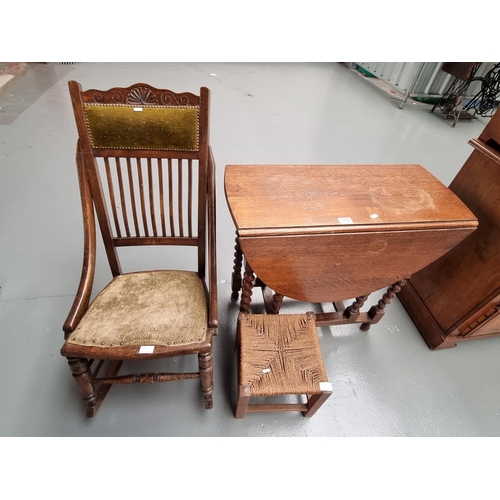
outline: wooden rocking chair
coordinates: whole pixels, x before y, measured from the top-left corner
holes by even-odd
[[[73,306],[64,325],[65,342],[60,353],[66,357],[86,407],[86,416],[93,417],[112,384],[150,383],[199,378],[207,409],[212,408],[213,375],[212,354],[212,338],[217,332],[216,228],[215,223],[215,165],[209,142],[209,90],[201,87],[199,96],[189,93],[176,93],[141,83],[125,88],[83,91],[79,83],[70,80],[69,87],[79,136],[76,157],[84,221],[84,258],[81,279]],[[159,270],[122,273],[117,247],[140,245],[176,245],[197,247],[197,261],[191,270]],[[123,361],[164,358],[194,354],[198,356],[199,371],[191,373],[153,373],[117,375]],[[90,304],[96,264],[96,233],[94,211],[97,217],[113,279]]]

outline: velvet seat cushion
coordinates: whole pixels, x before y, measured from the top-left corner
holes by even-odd
[[[95,299],[75,330],[67,339],[68,344],[97,347],[132,346],[172,346],[187,345],[204,341],[207,334],[207,304],[205,290],[202,281],[196,273],[187,271],[155,271],[126,274],[116,277]]]

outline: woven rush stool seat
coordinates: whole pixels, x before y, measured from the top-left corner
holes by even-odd
[[[304,417],[311,417],[332,393],[332,387],[328,381],[320,347],[315,322],[315,316],[313,312],[304,314],[277,315],[269,314],[252,314],[240,313],[238,317],[237,334],[238,362],[238,396],[235,418],[243,418],[245,413],[261,412],[301,411]],[[307,403],[259,404],[248,404],[251,397],[285,396],[286,395],[306,395]]]

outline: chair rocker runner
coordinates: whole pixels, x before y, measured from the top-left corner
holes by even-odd
[[[112,384],[150,383],[199,378],[207,410],[211,409],[213,385],[212,338],[217,332],[216,224],[215,213],[215,164],[209,142],[209,90],[201,87],[199,96],[191,93],[176,93],[141,83],[125,88],[83,91],[79,83],[70,80],[69,86],[78,132],[76,160],[84,221],[84,258],[81,279],[73,306],[64,325],[65,339],[61,354],[66,357],[85,404],[87,417],[94,416]],[[193,263],[193,270],[158,270],[122,273],[117,247],[141,245],[176,245],[197,247],[197,262]],[[191,373],[173,373],[117,374],[124,361],[165,358],[184,355],[198,355],[199,370]],[[90,302],[96,266],[96,214],[113,280]]]

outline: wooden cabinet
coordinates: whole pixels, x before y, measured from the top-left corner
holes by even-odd
[[[500,335],[500,152],[500,113],[496,112],[479,138],[469,141],[474,150],[449,187],[468,207],[479,220],[479,228],[451,250],[436,261],[414,274],[398,295],[407,311],[431,349],[453,347],[460,341],[491,336]]]

